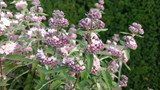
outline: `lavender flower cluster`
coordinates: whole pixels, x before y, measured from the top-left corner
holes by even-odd
[[[0,2],[0,8],[5,7],[7,7],[7,4],[5,2],[1,1]]]
[[[115,73],[118,71],[119,65],[117,62],[112,60],[111,62],[110,60],[110,64],[107,66],[107,70],[110,72]]]
[[[100,19],[102,18],[102,11],[100,10],[104,10],[103,3],[105,2],[103,0],[99,0],[99,1],[100,2],[95,4],[96,8],[97,9],[90,9],[89,13],[87,14],[87,18],[84,18],[80,20],[78,25],[81,29],[85,29],[88,30],[93,28],[95,30],[96,29],[100,29],[104,28],[105,25],[103,21],[99,20]]]
[[[7,55],[11,53],[13,53],[17,46],[17,43],[13,42],[8,42],[4,45],[0,46],[0,54],[4,54]]]
[[[38,59],[39,59],[41,64],[44,65],[49,65],[55,63],[56,59],[54,56],[50,57],[46,57],[44,54],[43,50],[38,50],[37,55],[36,55]]]
[[[83,60],[81,60],[76,63],[76,60],[73,58],[66,58],[68,59],[64,59],[63,62],[63,63],[69,67],[73,72],[79,73],[83,71],[84,69],[85,71],[86,66],[85,68]]]
[[[94,60],[93,65],[91,72],[92,74],[96,74],[99,70],[100,66],[100,61],[97,57],[97,56],[94,55],[94,59],[93,62]]]
[[[107,50],[110,55],[121,57],[122,55],[122,51],[117,48],[117,44],[119,40],[119,35],[118,34],[114,34],[113,38],[112,36],[113,42],[109,41],[111,40],[107,40],[106,42],[108,45]]]
[[[50,37],[50,35],[48,32],[45,37],[46,41],[46,43],[53,45],[55,47],[64,47],[65,45],[70,43],[70,39],[68,37],[61,33],[60,35],[59,33],[59,37],[61,38],[59,38],[56,36]]]
[[[119,83],[121,87],[126,87],[127,85],[128,77],[124,75],[121,75],[122,80],[119,80]]]
[[[99,51],[104,48],[104,44],[103,43],[94,32],[93,34],[92,32],[91,37],[91,44],[89,44],[88,43],[87,48],[84,49],[85,51],[91,53],[95,53]],[[84,40],[88,38],[89,36],[89,34],[87,33],[82,36]]]
[[[25,9],[28,5],[26,1],[19,1],[14,5],[16,5],[16,9],[19,10]]]
[[[54,10],[52,16],[53,14],[53,18],[50,18],[49,21],[49,26],[56,28],[57,27],[68,27],[69,24],[67,19],[64,18],[64,13],[63,12],[58,10]]]
[[[95,3],[95,7],[99,9],[100,10],[104,10],[104,5],[103,7],[104,1],[105,0],[99,0],[99,2],[97,3]]]
[[[135,34],[144,34],[144,30],[142,28],[141,24],[135,23],[136,22],[132,23],[132,24],[129,28],[130,31]]]
[[[127,47],[131,49],[135,50],[138,46],[135,40],[132,36],[123,36],[123,40],[126,40],[125,45]]]

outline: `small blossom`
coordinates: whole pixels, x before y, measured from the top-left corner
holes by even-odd
[[[96,74],[99,70],[100,66],[100,61],[94,54],[93,57],[94,55],[94,59],[93,66],[91,72],[92,74]]]
[[[0,7],[7,7],[7,4],[5,2],[1,1],[0,2]]]
[[[14,52],[15,48],[16,50],[17,43],[13,42],[7,42],[6,44],[1,46],[0,49],[0,54],[6,54],[7,55]]]
[[[15,4],[16,6],[17,11],[18,10],[23,9],[25,9],[28,5],[26,1],[20,1]]]
[[[97,9],[91,9],[88,14],[88,18],[95,19],[93,20],[100,19],[102,18],[102,16],[101,12]]]
[[[38,0],[32,0],[32,5],[39,5],[40,3],[40,1]]]

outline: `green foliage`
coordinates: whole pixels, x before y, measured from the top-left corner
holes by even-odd
[[[160,11],[160,4],[159,0],[105,0],[105,5],[104,3],[105,8],[103,17],[102,19],[106,25],[106,26],[109,30],[106,32],[101,32],[100,34],[100,38],[105,42],[107,38],[105,38],[111,36],[115,33],[119,33],[117,32],[124,31],[122,32],[128,31],[128,26],[133,22],[141,23],[145,32],[144,37],[144,39],[137,39],[138,46],[139,46],[135,52],[131,51],[131,55],[130,60],[128,63],[132,71],[128,71],[128,69],[124,67],[123,72],[125,74],[129,77],[128,86],[124,89],[128,90],[129,89],[141,90],[149,88],[152,88],[156,90],[160,88],[158,84],[160,82],[160,78],[156,78],[160,76],[160,62],[158,58],[159,58],[160,54],[159,52],[160,50],[159,45],[160,47],[160,29],[159,31],[160,23],[159,13]],[[52,16],[52,11],[56,9],[62,10],[65,14],[67,19],[68,19],[70,24],[78,24],[79,20],[85,17],[84,14],[88,12],[89,8],[94,7],[93,3],[97,2],[99,0],[40,0],[41,2],[42,7],[44,8],[44,12],[48,14],[47,19]],[[13,12],[15,12],[15,8],[14,5],[9,6],[10,11],[12,7]],[[8,4],[13,0],[8,0],[7,4]],[[57,80],[57,84],[61,83]],[[43,22],[46,24],[49,22]],[[99,83],[97,83],[97,86],[99,86]]]
[[[105,0],[105,7],[104,14],[102,19],[106,25],[106,28],[110,29],[106,32],[101,32],[100,35],[104,42],[110,38],[105,38],[111,36],[115,33],[128,31],[128,26],[133,22],[141,23],[145,32],[144,37],[144,39],[136,39],[138,44],[138,49],[134,52],[131,51],[131,55],[130,60],[128,63],[132,71],[128,71],[128,69],[124,66],[122,70],[123,70],[124,75],[125,73],[129,78],[129,80],[128,85],[126,89],[146,89],[147,87],[155,89],[160,89],[157,83],[160,79],[156,77],[160,76],[160,72],[158,69],[160,65],[160,61],[158,61],[159,51],[160,49],[158,48],[160,44],[159,42],[160,38],[160,31],[158,27],[160,26],[159,20],[160,21],[159,15],[160,9],[160,5],[159,7],[160,2],[157,0],[118,0],[120,1],[114,0]],[[97,2],[99,0],[41,0],[43,6],[46,13],[48,13],[51,18],[52,11],[55,9],[59,9],[65,12],[65,16],[69,21],[71,25],[73,23],[77,25],[80,19],[85,17],[84,14],[88,12],[89,8],[94,7],[93,3]]]

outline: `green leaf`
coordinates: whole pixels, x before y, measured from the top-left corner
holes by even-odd
[[[10,54],[6,56],[5,59],[12,60],[24,61],[28,62],[32,62],[33,61],[24,57],[26,56],[16,55],[18,54],[10,55]]]
[[[101,61],[105,59],[112,57],[110,56],[104,56],[100,58],[100,62]]]
[[[103,31],[107,31],[109,29],[97,29],[93,31],[96,33],[98,33]]]
[[[87,44],[83,42],[80,40],[79,40],[73,39],[78,42],[82,48],[86,48]]]
[[[15,79],[11,82],[14,82],[19,78],[29,72],[28,70],[19,75],[15,77]]]
[[[108,71],[104,71],[106,72],[102,72],[103,80],[104,78],[105,83],[103,83],[103,85],[106,84],[107,86],[107,88],[105,87],[107,90],[112,90],[112,82],[111,77]]]
[[[93,83],[92,82],[90,79],[85,79],[81,81],[80,84],[82,87],[89,86]]]
[[[130,49],[125,49],[125,51],[128,61],[130,58]]]
[[[79,51],[77,47],[76,47],[72,49],[68,56],[69,56],[74,52]]]
[[[45,74],[55,73],[55,72],[63,70],[67,70],[70,69],[66,66],[61,66],[57,68],[52,70],[48,70],[44,68],[37,66],[36,68]]]
[[[86,70],[85,70],[81,72],[81,78],[83,79],[87,79],[88,78],[87,73],[88,75],[88,71]]]
[[[52,54],[53,56],[54,50],[54,49],[49,47],[45,50],[45,53]]]
[[[73,33],[81,35],[81,36],[85,34],[86,33],[88,32],[86,31],[82,31],[78,30],[76,31],[71,32],[69,33]]]
[[[93,54],[86,53],[87,65],[87,72],[90,73],[92,69],[93,65]]]
[[[6,83],[6,82],[1,79],[0,80],[0,86],[7,86],[10,85]]]
[[[57,81],[52,82],[51,87],[50,86],[51,90],[54,90],[60,86],[63,82],[64,81],[59,80],[55,80]]]
[[[7,75],[8,74],[10,73],[8,72],[14,71],[12,70],[18,67],[22,65],[20,65],[11,63],[12,64],[9,64],[5,66],[4,66],[3,70],[3,74]]]
[[[120,32],[120,33],[129,35],[128,34],[130,35],[130,33],[125,32]]]
[[[31,90],[31,89],[33,85],[32,84],[33,77],[29,72],[28,75],[24,83],[24,89],[22,90]]]
[[[97,85],[98,90],[103,90],[100,84],[98,83],[96,83]]]
[[[44,87],[48,84],[54,80],[52,79],[53,80],[48,80],[50,81],[46,80],[42,82],[38,83],[38,85],[36,85],[35,90],[42,90],[43,88]]]
[[[42,13],[37,13],[40,15],[48,16],[48,14]]]
[[[45,74],[43,72],[39,71],[40,81],[44,81],[45,79]]]
[[[130,67],[125,63],[124,64],[127,68],[130,72],[131,71]]]
[[[137,37],[143,38],[145,37],[138,34],[136,34]]]

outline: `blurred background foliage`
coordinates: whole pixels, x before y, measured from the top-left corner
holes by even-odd
[[[151,88],[156,90],[160,90],[160,56],[160,28],[159,30],[160,24],[160,0],[104,0],[105,2],[104,6],[105,8],[104,13],[102,20],[106,25],[105,27],[109,29],[107,32],[104,32],[100,33],[100,37],[104,42],[115,33],[124,32],[124,31],[128,32],[128,26],[132,24],[132,22],[136,22],[142,24],[143,28],[145,32],[144,37],[145,38],[141,39],[136,38],[138,45],[138,49],[132,52],[131,50],[131,57],[128,63],[132,71],[128,71],[124,66],[122,72],[128,76],[129,78],[128,86],[122,89],[127,90],[131,89],[136,90],[147,90],[147,88]],[[94,3],[95,3],[99,0],[40,0],[41,2],[42,7],[44,8],[44,12],[48,14],[47,18],[51,17],[52,15],[53,10],[59,9],[60,10],[64,11],[65,15],[65,16],[69,21],[70,25],[73,24],[77,25],[80,19],[85,18],[85,14],[89,11],[89,9],[94,7]],[[16,9],[15,9],[14,5],[10,5],[8,4],[14,0],[4,0],[8,5],[9,9],[15,12]],[[48,21],[46,21],[45,24],[48,24]]]

